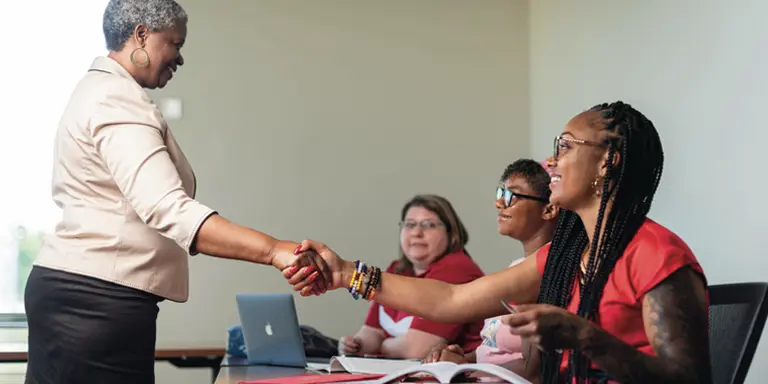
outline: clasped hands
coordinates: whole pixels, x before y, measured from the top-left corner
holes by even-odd
[[[354,262],[349,262],[340,258],[334,251],[322,243],[304,239],[298,246],[292,242],[281,242],[276,245],[271,256],[271,264],[281,271],[283,275],[293,287],[294,291],[299,291],[302,296],[320,295],[327,291],[344,287],[346,284],[343,280],[346,272],[354,269]]]

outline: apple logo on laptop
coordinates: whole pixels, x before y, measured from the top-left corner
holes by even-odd
[[[268,336],[272,336],[273,334],[273,332],[271,324],[268,322],[265,327],[265,331]]]

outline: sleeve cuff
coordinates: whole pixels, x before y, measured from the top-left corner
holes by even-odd
[[[185,244],[185,250],[192,256],[199,254],[195,246],[198,233],[202,225],[209,217],[218,213],[218,212],[199,203],[195,202],[195,206],[191,208],[188,214],[191,217],[197,217],[195,223],[191,229],[189,236]]]

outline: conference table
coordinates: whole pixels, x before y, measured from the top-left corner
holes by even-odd
[[[225,357],[222,362],[219,372],[214,384],[237,384],[242,381],[254,381],[272,378],[296,376],[306,374],[317,374],[318,372],[301,368],[296,368],[260,365],[249,365],[247,361],[243,358],[233,357]],[[307,358],[307,362],[318,363],[329,363],[329,358]]]
[[[212,372],[212,382],[215,382],[219,373],[225,354],[224,348],[177,347],[173,348],[157,348],[154,360],[167,362],[178,368],[209,368]],[[0,363],[26,363],[28,360],[27,345],[23,343],[0,343]]]
[[[249,365],[247,361],[243,358],[233,357],[224,357],[218,376],[213,384],[237,384],[244,381],[255,381],[275,378],[288,377],[309,374],[322,374],[316,371],[300,368],[295,368],[259,365]],[[329,358],[306,358],[309,363],[321,363],[326,364],[329,362]],[[485,383],[503,383],[504,381],[494,377],[483,377],[481,381]],[[406,379],[405,382],[410,382],[417,383],[423,381],[418,379]]]
[[[296,376],[315,372],[299,368],[289,368],[269,366],[222,366],[216,379],[215,384],[237,384],[242,381],[250,381],[261,380],[271,378]]]

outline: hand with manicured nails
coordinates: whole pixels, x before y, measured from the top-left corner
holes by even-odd
[[[312,282],[312,287],[317,291],[326,291],[329,282],[333,277],[330,270],[325,262],[318,253],[310,249],[302,249],[302,245],[297,243],[286,241],[281,241],[273,248],[271,256],[271,264],[278,269],[285,275],[287,271],[292,271],[295,273],[299,271],[304,271],[304,277],[303,281],[308,284]]]
[[[342,259],[331,249],[324,244],[310,240],[304,240],[297,250],[298,260],[289,268],[282,269],[283,275],[293,287],[295,291],[300,291],[302,296],[319,295],[327,291],[346,287],[355,267],[355,263]],[[316,270],[322,271],[323,281],[315,280],[317,276],[312,277]]]

